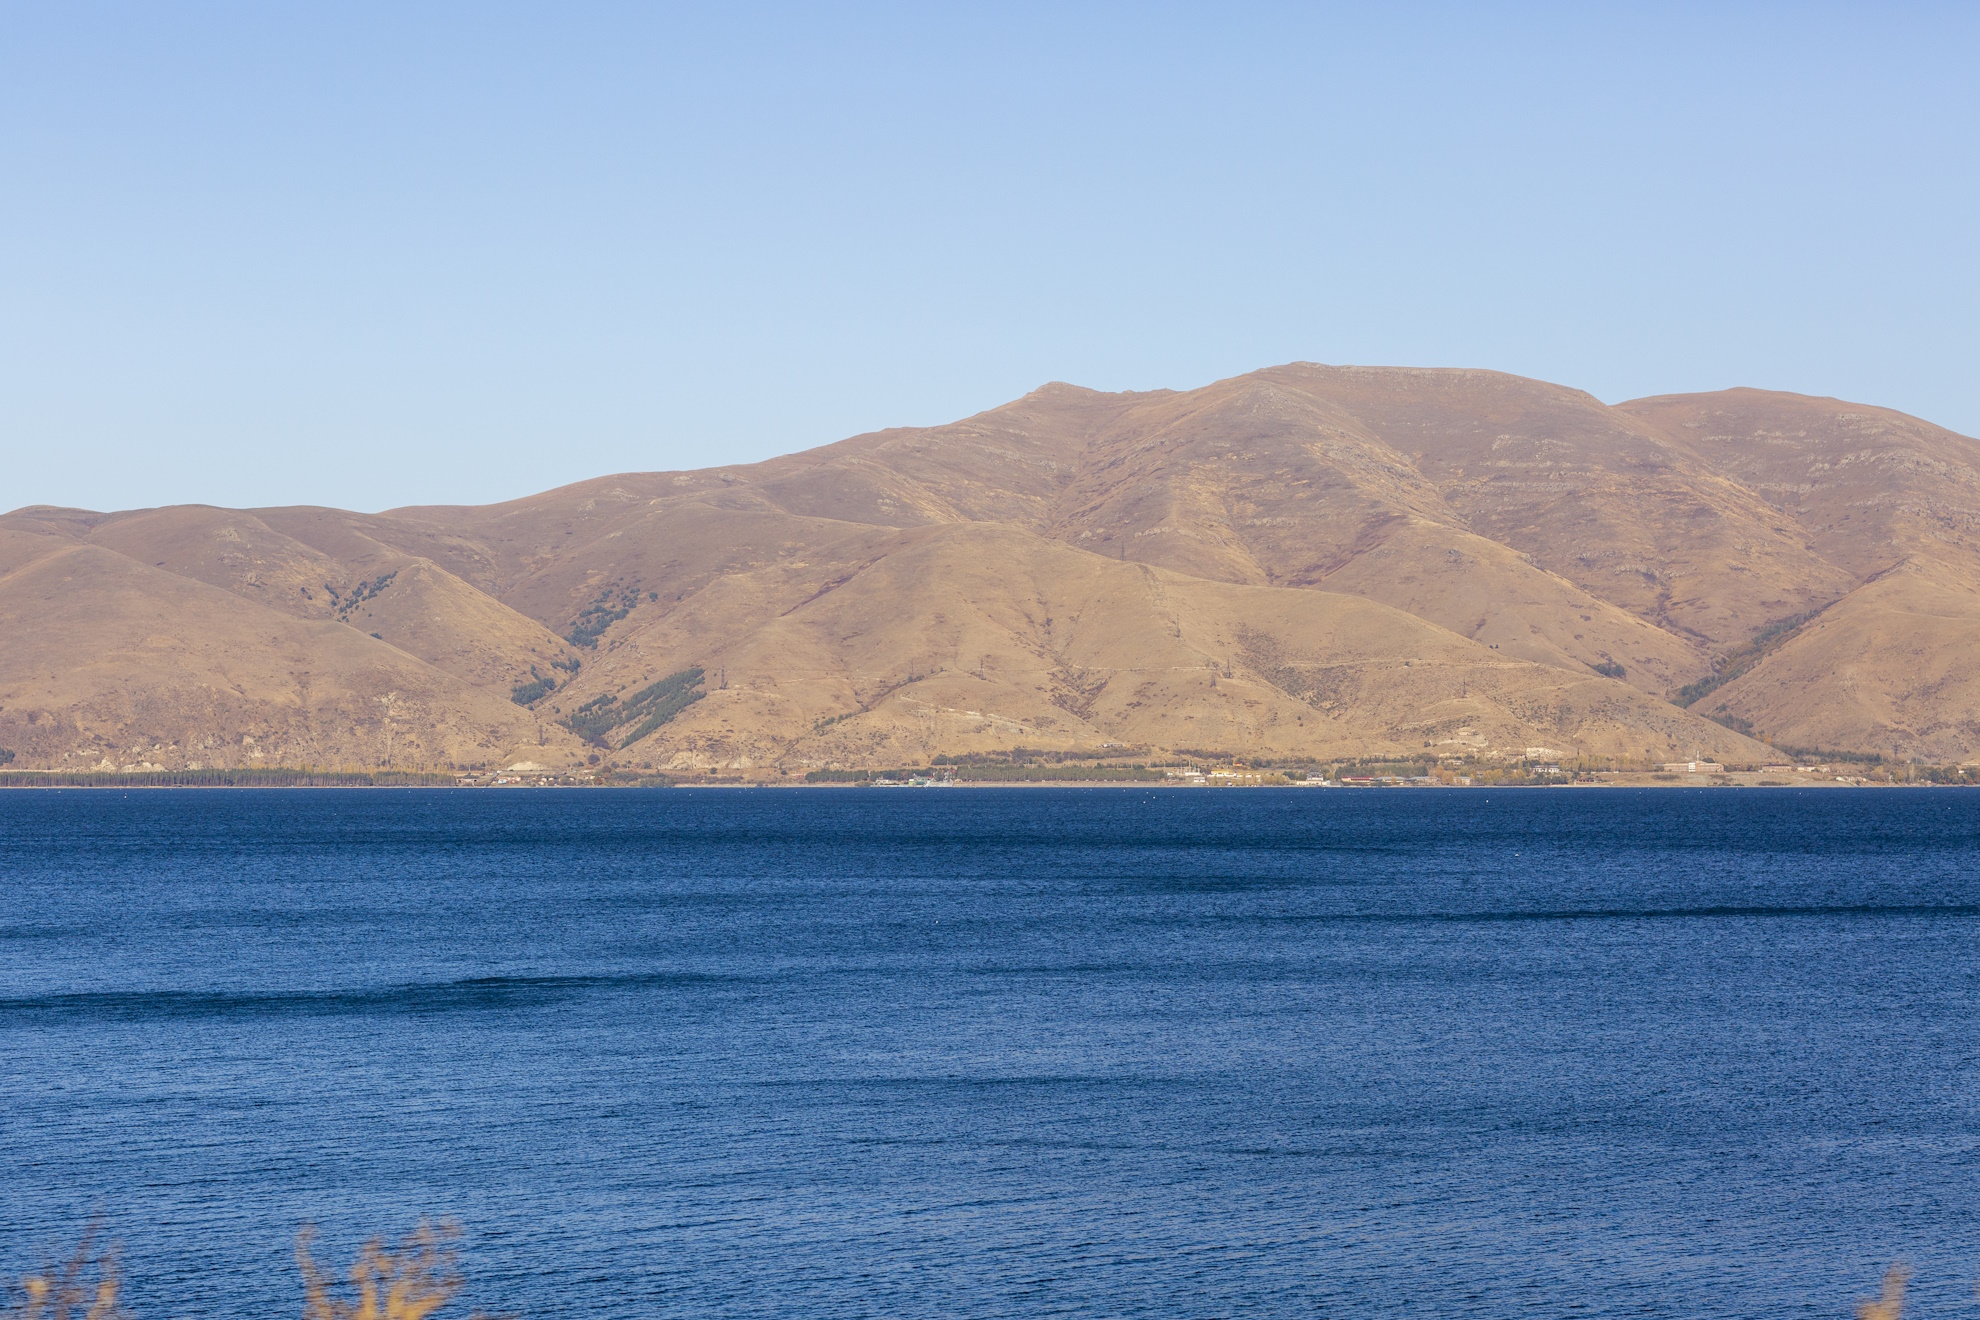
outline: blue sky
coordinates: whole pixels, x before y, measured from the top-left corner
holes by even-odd
[[[753,460],[885,426],[951,421],[1057,378],[1105,389],[1188,387],[1285,360],[1490,367],[1572,384],[1607,399],[1750,384],[1882,403],[1980,434],[1980,9],[1970,6],[1516,6],[888,7],[68,4],[0,8],[0,504],[325,503],[357,508],[504,499],[596,474]]]

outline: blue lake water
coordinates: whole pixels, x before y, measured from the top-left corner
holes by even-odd
[[[291,1239],[311,1220],[329,1257],[430,1214],[462,1221],[469,1304],[531,1316],[1844,1316],[1894,1258],[1915,1265],[1917,1315],[1970,1315],[1980,1262],[1980,793],[1953,791],[1009,790],[4,792],[0,808],[0,1269],[16,1277],[99,1213],[122,1243],[140,1317],[297,1315]]]

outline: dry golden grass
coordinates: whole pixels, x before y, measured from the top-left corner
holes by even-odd
[[[7,1312],[11,1320],[128,1320],[129,1312],[119,1304],[120,1279],[117,1269],[117,1250],[113,1244],[96,1251],[97,1231],[94,1226],[84,1234],[74,1253],[64,1263],[23,1279],[19,1288],[25,1300]]]
[[[386,1247],[382,1238],[373,1238],[363,1247],[347,1275],[356,1300],[346,1301],[332,1295],[326,1276],[319,1271],[309,1249],[315,1230],[308,1225],[298,1233],[295,1256],[305,1284],[304,1320],[421,1320],[445,1306],[463,1284],[452,1244],[459,1238],[459,1226],[446,1222],[436,1226],[424,1221],[393,1250]]]
[[[1901,1320],[1908,1270],[1903,1265],[1893,1265],[1885,1274],[1879,1299],[1863,1301],[1857,1306],[1856,1313],[1857,1320]]]
[[[366,1243],[346,1274],[352,1298],[335,1296],[331,1279],[320,1270],[309,1248],[316,1231],[309,1225],[298,1232],[294,1253],[304,1284],[303,1320],[423,1320],[444,1308],[458,1293],[463,1283],[454,1246],[461,1233],[456,1223],[423,1221],[392,1249],[378,1236]],[[121,1285],[115,1244],[97,1249],[98,1230],[90,1228],[68,1261],[23,1279],[18,1289],[25,1300],[0,1312],[0,1320],[132,1320],[132,1314],[117,1301]],[[1879,1297],[1857,1304],[1855,1320],[1901,1320],[1909,1269],[1898,1263],[1885,1272]],[[491,1320],[478,1311],[469,1320]]]
[[[454,1247],[461,1231],[448,1221],[435,1225],[423,1221],[393,1249],[375,1237],[362,1248],[346,1275],[352,1297],[337,1296],[331,1279],[319,1269],[309,1248],[316,1231],[308,1225],[297,1234],[295,1253],[304,1284],[303,1320],[422,1320],[445,1307],[463,1285]],[[0,1311],[5,1320],[131,1320],[131,1312],[118,1302],[121,1285],[115,1245],[97,1249],[97,1230],[90,1229],[67,1262],[26,1277],[18,1287],[23,1301]],[[487,1320],[478,1311],[472,1320]]]

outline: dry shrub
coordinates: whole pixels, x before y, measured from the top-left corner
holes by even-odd
[[[332,1295],[332,1282],[320,1272],[308,1248],[316,1233],[309,1225],[298,1233],[295,1251],[305,1288],[303,1320],[423,1320],[447,1304],[463,1284],[453,1247],[461,1232],[452,1222],[433,1225],[424,1221],[393,1249],[378,1237],[366,1244],[347,1273],[353,1300]],[[24,1278],[18,1289],[24,1300],[17,1307],[0,1306],[0,1318],[7,1320],[131,1320],[131,1313],[118,1302],[120,1283],[115,1245],[96,1250],[97,1229],[92,1225],[67,1263]],[[477,1313],[473,1320],[489,1320]]]
[[[1879,1299],[1860,1302],[1856,1310],[1857,1320],[1901,1320],[1908,1270],[1902,1265],[1893,1265],[1884,1276],[1881,1293]]]
[[[25,1299],[19,1307],[8,1309],[7,1316],[20,1320],[128,1320],[130,1313],[117,1302],[121,1282],[117,1270],[117,1253],[114,1244],[94,1252],[97,1228],[87,1229],[73,1254],[66,1263],[23,1279],[19,1288]]]
[[[347,1274],[356,1297],[349,1301],[335,1297],[308,1250],[314,1235],[314,1226],[306,1226],[297,1234],[296,1258],[305,1283],[304,1320],[421,1320],[446,1305],[463,1283],[453,1249],[461,1230],[449,1221],[436,1226],[424,1221],[394,1249],[387,1249],[382,1238],[374,1238],[365,1245]]]
[[[354,1301],[336,1297],[308,1249],[316,1234],[312,1225],[298,1232],[294,1253],[305,1284],[304,1320],[423,1320],[446,1305],[463,1285],[454,1248],[461,1229],[449,1220],[436,1225],[423,1221],[392,1250],[379,1237],[368,1241],[347,1273]],[[0,1313],[0,1320],[131,1320],[131,1313],[117,1302],[120,1285],[115,1244],[96,1250],[97,1228],[90,1227],[67,1262],[24,1279],[18,1288],[25,1300]],[[1901,1264],[1892,1266],[1883,1278],[1880,1297],[1857,1304],[1856,1320],[1901,1320],[1909,1271]],[[490,1320],[479,1311],[470,1320]]]

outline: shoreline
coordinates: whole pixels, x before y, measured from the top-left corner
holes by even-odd
[[[731,780],[680,780],[669,783],[604,783],[547,777],[498,783],[186,783],[139,781],[103,783],[23,782],[19,779],[0,784],[0,791],[183,791],[261,792],[306,790],[390,791],[703,789],[730,790],[778,789],[838,792],[869,789],[1127,789],[1172,791],[1199,790],[1402,791],[1438,790],[1457,791],[1613,789],[1699,790],[1704,789],[1952,789],[1980,787],[1974,784],[1800,778],[1788,780],[1750,776],[1689,776],[1679,779],[1619,774],[1611,778],[1541,783],[1456,784],[1436,783],[1344,784],[1340,783],[1210,784],[1124,780],[979,780],[920,784],[822,783],[783,779]]]

